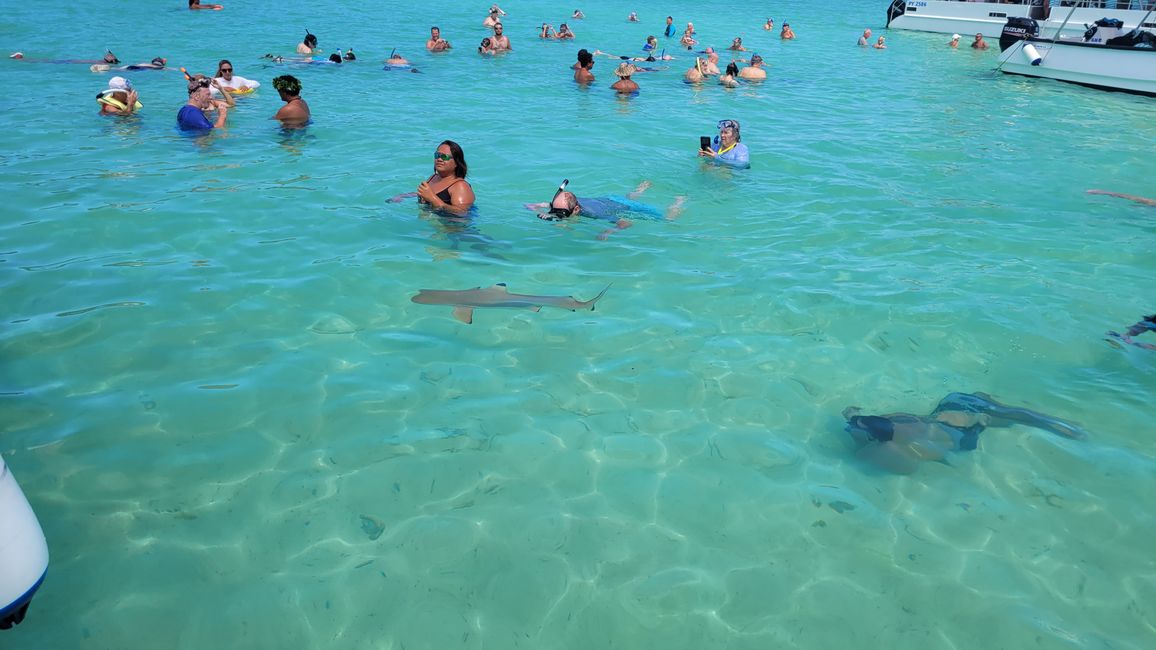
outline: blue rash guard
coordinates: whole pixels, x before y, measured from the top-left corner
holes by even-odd
[[[203,111],[192,105],[187,104],[180,109],[177,118],[178,126],[183,131],[204,131],[214,129],[213,123],[208,120]]]
[[[663,218],[663,213],[653,206],[621,196],[612,195],[607,197],[591,198],[579,198],[581,209],[579,215],[595,219],[617,222],[619,219],[631,216],[654,218]]]
[[[745,144],[737,143],[730,149],[713,159],[719,163],[738,168],[749,168],[749,151]],[[714,150],[716,153],[720,150],[717,137],[714,144]]]

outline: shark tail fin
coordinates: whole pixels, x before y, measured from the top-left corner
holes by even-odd
[[[603,297],[603,296],[613,284],[608,284],[600,293],[590,300],[580,304],[584,307],[589,305],[590,311],[594,311],[596,302]]]

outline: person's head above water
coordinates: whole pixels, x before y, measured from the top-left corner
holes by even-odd
[[[301,83],[297,78],[291,75],[282,75],[273,79],[272,84],[274,89],[288,97],[295,97],[299,96],[301,89]]]
[[[733,76],[738,74],[739,71],[736,63],[732,61],[726,66],[725,74]]]
[[[454,141],[446,140],[441,142],[435,151],[434,160],[435,172],[442,174],[448,166],[452,165],[452,174],[458,178],[462,179],[466,178],[468,169],[462,148]]]
[[[636,72],[636,67],[632,64],[627,62],[623,62],[615,69],[614,74],[620,78],[627,79]]]
[[[303,42],[307,47],[311,48],[315,48],[318,43],[317,37],[313,34],[306,30],[306,34],[303,40]]]
[[[577,54],[577,61],[580,67],[588,69],[593,66],[594,59],[593,55],[586,49],[580,49]]]
[[[149,62],[153,65],[157,67],[163,67],[167,64],[167,59],[160,57],[155,57]]]
[[[750,60],[750,64],[753,66],[761,66],[764,62],[763,58],[758,54],[753,54]]]
[[[739,122],[736,120],[729,119],[719,120],[718,125],[720,136],[727,134],[733,134],[735,142],[741,142],[741,128]]]
[[[548,214],[552,216],[561,217],[568,217],[573,215],[580,210],[580,205],[575,194],[571,192],[559,189],[558,191],[550,202]]]

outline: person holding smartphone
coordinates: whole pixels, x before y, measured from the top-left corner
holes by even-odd
[[[740,142],[741,138],[740,126],[737,120],[725,119],[718,122],[719,134],[711,143],[707,136],[700,137],[700,148],[698,155],[710,159],[715,162],[738,168],[749,168],[749,152],[747,147]]]

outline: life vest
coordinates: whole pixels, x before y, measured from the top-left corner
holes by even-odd
[[[96,96],[96,101],[101,104],[111,106],[121,111],[127,110],[127,105],[114,97],[115,92],[125,92],[123,91],[104,91]],[[134,111],[142,109],[143,105],[139,101],[136,101],[133,109]]]

